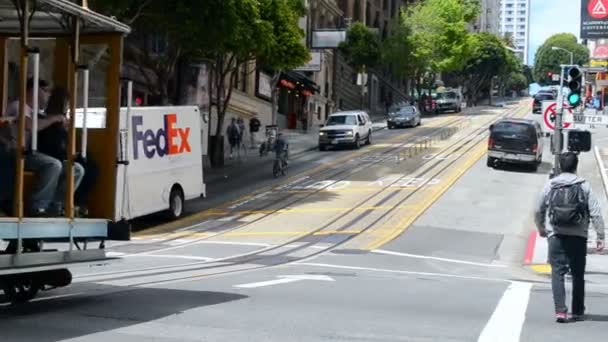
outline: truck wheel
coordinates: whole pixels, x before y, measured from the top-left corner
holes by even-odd
[[[370,130],[369,129],[368,136],[366,141],[366,145],[371,145],[372,143],[372,131]]]
[[[184,207],[185,202],[183,192],[178,187],[174,187],[171,191],[169,201],[169,212],[170,218],[175,219],[179,218],[183,215]]]
[[[487,160],[487,167],[494,168],[496,167],[496,159],[492,157],[488,157]]]
[[[358,134],[355,136],[355,140],[354,145],[355,149],[360,149],[361,145],[360,138]]]
[[[35,297],[40,289],[39,284],[31,277],[15,277],[4,280],[2,286],[5,296],[12,304],[24,303],[29,301]]]
[[[319,150],[322,151],[326,151],[327,147],[324,145],[320,144],[319,146]]]

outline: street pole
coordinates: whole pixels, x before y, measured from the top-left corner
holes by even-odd
[[[558,97],[556,107],[556,118],[553,143],[554,143],[553,149],[554,151],[554,160],[553,177],[557,176],[561,172],[559,164],[559,158],[561,153],[562,139],[562,132],[563,128],[562,126],[563,104],[563,82],[565,74],[565,66],[561,66],[560,82],[560,86],[558,92]]]

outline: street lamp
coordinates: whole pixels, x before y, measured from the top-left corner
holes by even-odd
[[[550,48],[554,51],[559,50],[564,51],[568,53],[569,53],[570,57],[570,65],[573,65],[573,52],[570,51],[566,49],[554,46],[553,46]]]

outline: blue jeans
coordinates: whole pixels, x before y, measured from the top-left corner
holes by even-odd
[[[42,153],[36,152],[25,156],[25,169],[35,173],[36,177],[36,182],[33,193],[31,195],[31,207],[33,211],[51,209],[58,210],[62,210],[67,186],[67,169],[66,171],[67,162],[61,162],[57,159]],[[84,169],[79,163],[74,163],[74,190],[78,187],[84,175]]]

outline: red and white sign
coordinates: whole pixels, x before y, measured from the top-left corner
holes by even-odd
[[[543,119],[544,125],[546,129],[551,131],[555,129],[555,123],[557,111],[557,103],[552,103],[544,110],[543,115]],[[568,128],[573,124],[570,122],[566,122],[564,119],[563,124],[563,128]],[[569,114],[573,113],[572,109],[568,107],[564,103],[564,108],[568,110]]]
[[[599,45],[594,49],[592,57],[595,58],[608,58],[608,45]]]
[[[590,16],[596,19],[603,19],[607,17],[608,17],[608,0],[592,0],[588,2],[588,4],[587,9]]]

